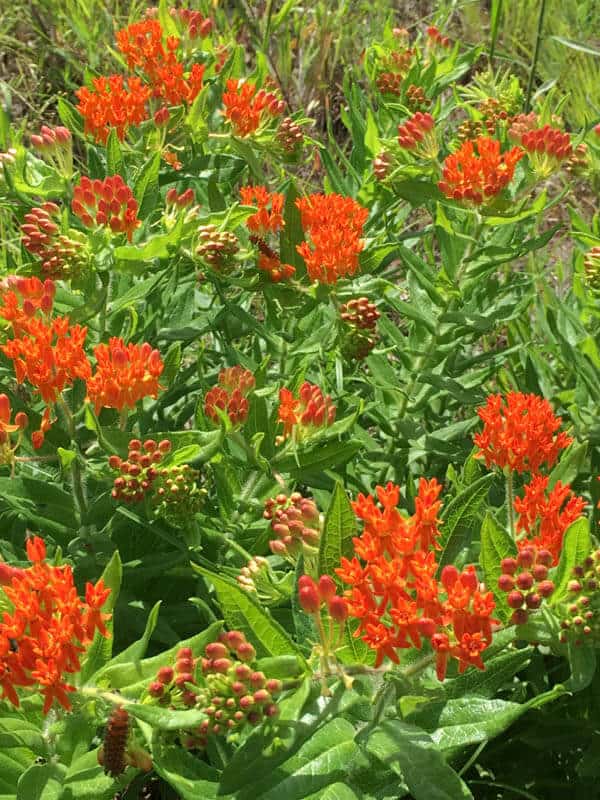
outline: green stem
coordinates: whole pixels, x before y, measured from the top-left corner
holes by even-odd
[[[56,404],[60,407],[65,419],[72,445],[76,452],[76,456],[71,462],[70,467],[75,503],[79,513],[80,523],[83,523],[87,516],[88,510],[83,484],[83,479],[79,457],[79,451],[76,439],[76,428],[73,415],[66,402],[63,396],[60,394]]]
[[[510,534],[512,539],[515,540],[516,535],[515,530],[514,501],[513,470],[509,469],[506,475],[506,494],[507,512]]]
[[[526,93],[525,108],[525,114],[530,111],[534,80],[542,37],[542,32],[546,8],[546,0],[541,0],[540,9],[538,20],[535,45],[533,57],[531,65]]]

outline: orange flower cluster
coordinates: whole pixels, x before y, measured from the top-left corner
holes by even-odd
[[[360,494],[353,505],[356,515],[365,523],[362,535],[354,539],[355,555],[351,560],[344,558],[336,572],[351,588],[346,591],[350,616],[361,621],[354,635],[360,637],[376,652],[376,667],[387,657],[395,663],[400,661],[396,650],[412,647],[422,648],[422,639],[429,640],[435,653],[438,679],[444,680],[449,658],[458,659],[460,673],[471,665],[483,670],[481,655],[491,641],[494,605],[491,592],[485,592],[479,582],[473,565],[460,572],[451,564],[443,568],[439,582],[436,576],[439,568],[435,555],[438,545],[441,484],[421,478],[413,517],[404,516],[398,508],[400,488],[392,483],[376,487],[378,505],[373,496]]]
[[[433,26],[429,26],[426,30],[427,38],[427,42],[429,46],[439,46],[443,48],[447,48],[451,47],[451,42],[449,38],[441,33],[437,27]]]
[[[220,421],[217,408],[225,412],[234,426],[243,424],[247,418],[249,409],[249,403],[247,397],[254,388],[255,384],[255,378],[251,371],[237,365],[233,367],[224,369],[219,373],[218,384],[207,392],[204,399],[204,414],[208,418],[218,425]]]
[[[95,348],[96,368],[94,375],[88,378],[87,383],[88,400],[93,403],[97,414],[104,407],[116,408],[121,411],[127,408],[133,409],[138,402],[146,397],[156,397],[161,388],[159,380],[164,368],[164,364],[158,350],[154,349],[146,342],[141,345],[130,343],[126,345],[122,338],[112,337],[108,344],[102,343]]]
[[[306,263],[307,271],[310,278],[326,284],[335,284],[338,279],[354,275],[359,268],[359,255],[365,244],[361,238],[364,225],[368,216],[368,209],[361,206],[353,199],[335,194],[314,194],[307,197],[298,199],[296,204],[300,211],[303,229],[310,239],[297,246],[297,250]]]
[[[267,274],[272,282],[276,283],[292,277],[295,273],[295,268],[291,265],[282,263],[278,254],[267,242],[268,234],[277,234],[284,225],[283,213],[284,197],[281,193],[269,193],[264,186],[249,186],[239,189],[243,204],[258,206],[258,211],[246,220],[246,224],[251,233],[250,241],[257,246],[260,252],[257,265],[259,269]]]
[[[67,676],[78,673],[81,669],[80,658],[93,639],[96,631],[106,638],[109,634],[105,623],[111,616],[101,611],[110,593],[101,579],[95,584],[86,583],[85,602],[78,597],[71,566],[51,566],[45,562],[46,550],[44,541],[37,536],[27,540],[27,555],[33,566],[26,569],[13,571],[10,583],[2,587],[2,592],[13,608],[4,613],[0,628],[0,685],[3,697],[15,706],[19,706],[18,688],[33,688],[44,696],[43,713],[47,715],[55,700],[66,710],[72,709],[68,694],[76,690],[69,682]]]
[[[264,186],[247,186],[240,188],[240,193],[243,204],[249,206],[257,206],[258,211],[246,220],[246,225],[251,232],[262,239],[266,239],[269,233],[277,233],[284,226],[283,213],[284,196],[280,193],[269,193]]]
[[[477,411],[484,424],[483,431],[474,436],[474,443],[479,449],[478,457],[484,458],[488,468],[493,464],[503,469],[515,470],[520,473],[527,472],[536,473],[544,463],[550,469],[555,464],[560,452],[573,441],[565,432],[558,432],[562,421],[560,417],[555,417],[548,401],[533,394],[524,394],[517,392],[510,392],[504,397],[500,395],[489,395],[486,404]]]
[[[77,325],[70,326],[68,317],[56,317],[49,323],[38,317],[33,317],[28,321],[26,333],[6,342],[0,349],[13,361],[17,382],[22,383],[27,379],[39,392],[43,400],[48,404],[55,403],[61,392],[77,378],[87,380],[92,370],[83,348],[88,328]]]
[[[12,412],[11,403],[9,397],[5,394],[0,394],[0,466],[9,465],[14,470],[15,458],[15,454],[20,445],[22,438],[22,433],[27,427],[29,423],[28,416],[23,412],[19,412],[15,415],[14,422],[11,422]],[[11,439],[11,434],[18,433],[16,444]],[[0,585],[2,582],[2,564],[0,561]]]
[[[568,527],[581,516],[585,507],[585,499],[574,494],[569,485],[563,486],[559,480],[548,493],[549,477],[538,474],[533,476],[531,482],[524,486],[523,498],[515,497],[514,508],[518,515],[517,524],[517,532],[523,532],[524,536],[517,543],[520,549],[532,546],[539,549],[549,551],[552,555],[552,562],[555,566],[559,561],[564,535]]]
[[[43,316],[49,316],[52,310],[55,293],[55,284],[51,279],[47,279],[43,282],[37,277],[8,276],[4,281],[0,282],[0,316],[11,323],[15,336],[27,332],[29,320],[38,312]]]
[[[71,209],[87,227],[97,226],[108,226],[113,233],[125,233],[131,242],[134,230],[142,224],[137,215],[138,205],[131,190],[124,182],[120,175],[114,175],[103,180],[82,177],[79,184],[74,187]]]
[[[192,102],[201,90],[203,85],[204,65],[194,63],[186,78],[184,64],[177,59],[176,51],[180,48],[181,40],[175,36],[169,36],[164,43],[164,33],[160,22],[155,19],[147,19],[130,25],[116,33],[117,47],[126,58],[130,70],[140,69],[148,78],[153,98],[160,98],[170,105],[179,105]]]
[[[255,133],[268,119],[276,117],[282,114],[285,108],[285,103],[272,92],[257,89],[256,85],[251,82],[233,79],[228,79],[222,100],[224,107],[223,114],[231,124],[233,132],[236,136],[245,137]]]
[[[101,76],[92,80],[92,90],[84,86],[77,90],[76,95],[79,101],[77,109],[84,118],[84,130],[102,144],[106,144],[111,129],[115,129],[119,139],[123,140],[130,126],[137,126],[148,118],[147,104],[152,90],[136,77],[129,77],[126,85],[124,78],[118,75]]]
[[[562,162],[570,158],[573,154],[570,135],[549,125],[544,125],[543,127],[526,130],[517,138],[528,153],[533,170],[541,177],[546,177],[556,170]]]
[[[486,203],[501,192],[512,181],[516,164],[524,156],[524,152],[519,146],[501,154],[499,141],[482,135],[474,140],[466,140],[457,151],[449,155],[444,162],[442,174],[443,179],[438,183],[438,187],[448,198],[478,205]]]
[[[297,442],[314,433],[316,429],[332,425],[335,420],[336,408],[333,404],[330,395],[324,396],[320,387],[305,381],[300,388],[297,399],[288,388],[280,388],[279,399],[278,422],[283,423],[284,428],[282,436],[277,437],[276,443],[280,443],[290,436]]]

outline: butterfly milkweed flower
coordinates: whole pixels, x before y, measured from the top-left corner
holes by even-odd
[[[419,111],[404,123],[398,126],[398,142],[401,148],[412,152],[419,157],[433,160],[437,159],[438,147],[435,131],[435,120],[431,114]]]
[[[564,535],[568,527],[582,515],[585,507],[585,499],[574,494],[569,485],[563,485],[559,480],[548,492],[549,476],[534,475],[529,483],[523,487],[523,497],[515,497],[514,506],[517,516],[517,533],[524,534],[516,541],[519,548],[534,546],[539,549],[550,551],[555,566],[559,561]]]
[[[301,222],[307,240],[295,248],[304,260],[310,278],[326,284],[335,284],[338,279],[352,276],[359,270],[359,255],[364,247],[364,241],[361,237],[369,212],[350,197],[345,197],[335,194],[315,194],[299,199],[295,202],[301,214]]]
[[[54,283],[51,279],[47,279],[43,282],[35,276],[26,278],[12,275],[0,282],[0,317],[11,323],[14,334],[18,336],[28,331],[29,320],[36,315],[49,318],[52,310],[56,288]]]
[[[224,108],[223,113],[231,125],[234,136],[245,137],[257,132],[262,125],[266,124],[269,120],[281,115],[285,108],[285,103],[272,92],[257,89],[256,85],[251,82],[233,79],[228,79],[222,100]]]
[[[486,405],[478,409],[478,414],[484,424],[482,431],[474,435],[474,443],[479,449],[477,457],[484,458],[488,468],[492,465],[511,471],[536,473],[544,463],[550,470],[556,462],[561,451],[573,441],[567,433],[559,430],[563,419],[554,415],[551,405],[546,399],[533,394],[524,394],[517,392],[510,392],[505,397],[501,395],[488,395]]]
[[[83,175],[78,185],[74,187],[71,209],[87,227],[99,226],[108,227],[114,233],[125,233],[130,243],[135,229],[142,224],[137,215],[138,211],[138,203],[134,197],[131,189],[125,183],[120,175],[114,175],[101,180],[97,179],[93,180]]]
[[[559,168],[562,162],[567,160],[574,154],[569,134],[545,124],[543,127],[527,130],[518,137],[521,145],[527,152],[533,170],[541,177],[547,177]]]
[[[85,86],[77,90],[76,95],[79,101],[77,108],[84,120],[84,131],[89,134],[99,143],[106,145],[111,129],[115,130],[119,139],[124,140],[130,126],[137,126],[149,118],[147,105],[153,91],[137,77],[129,77],[126,84],[123,77],[118,75],[102,76],[92,79],[92,89]]]
[[[147,19],[132,24],[116,33],[117,47],[126,58],[130,70],[138,69],[147,77],[153,98],[160,98],[170,105],[175,106],[192,102],[201,90],[203,85],[204,65],[195,63],[187,75],[183,63],[176,57],[182,41],[176,36],[165,36],[160,22],[155,19]]]
[[[485,136],[480,136],[473,140],[466,140],[458,150],[447,157],[443,165],[442,179],[438,184],[439,188],[448,198],[474,205],[481,205],[487,203],[503,191],[513,178],[516,165],[524,155],[523,149],[517,146],[501,154],[499,141]]]
[[[96,361],[95,373],[87,378],[87,398],[94,406],[96,414],[104,407],[114,408],[119,410],[134,409],[137,403],[145,397],[156,398],[161,387],[159,380],[164,368],[164,364],[159,352],[146,342],[140,345],[131,343],[125,344],[122,338],[112,337],[108,343],[99,344],[94,350]]]
[[[106,624],[111,615],[101,611],[111,592],[100,579],[96,584],[86,583],[85,600],[79,598],[70,565],[52,566],[46,562],[46,549],[44,541],[37,536],[27,540],[27,554],[32,565],[28,568],[13,571],[9,584],[1,585],[0,592],[10,604],[11,609],[5,612],[0,623],[0,686],[3,698],[18,707],[20,702],[17,690],[25,688],[41,694],[44,698],[43,713],[49,712],[55,700],[68,712],[71,708],[70,694],[76,690],[68,681],[68,676],[76,674],[81,670],[80,660],[93,640],[96,630],[102,637],[110,636]]]
[[[21,384],[27,381],[37,390],[48,407],[56,403],[64,389],[71,386],[76,379],[86,380],[91,373],[91,368],[83,347],[87,334],[87,327],[76,325],[70,325],[68,317],[58,317],[50,321],[34,316],[27,321],[26,330],[0,347],[3,353],[13,361],[17,382]],[[32,441],[36,450],[43,444],[45,432],[50,428],[50,409],[45,409],[40,429],[32,435]]]
[[[439,581],[436,554],[440,532],[441,486],[437,481],[421,478],[415,503],[415,512],[411,517],[399,510],[400,488],[392,483],[376,487],[376,496],[359,494],[352,505],[356,515],[364,524],[362,534],[354,539],[355,556],[351,559],[343,558],[336,574],[350,587],[346,592],[349,615],[360,622],[354,634],[376,652],[375,666],[379,666],[386,657],[399,664],[398,649],[421,648],[423,639],[429,640],[435,654],[438,678],[444,679],[450,656],[458,660],[460,673],[470,666],[483,669],[481,655],[492,639],[494,601],[491,593],[483,590],[472,565],[460,571],[450,565],[443,568]]]
[[[218,384],[207,392],[204,399],[204,412],[206,417],[216,424],[221,423],[217,409],[221,410],[227,415],[234,426],[242,425],[248,417],[249,407],[248,395],[252,392],[255,386],[255,378],[251,371],[238,365],[221,370],[218,377]]]
[[[300,441],[312,435],[319,429],[332,425],[336,416],[336,408],[330,395],[324,396],[320,387],[305,381],[300,388],[297,398],[288,388],[280,388],[279,398],[278,421],[283,424],[283,435],[276,437],[276,443],[280,444],[290,436],[296,441]]]
[[[249,231],[262,239],[266,239],[269,233],[277,233],[284,226],[283,214],[284,196],[280,193],[269,193],[264,186],[248,186],[239,188],[243,205],[258,207],[258,211],[247,218],[246,225]]]

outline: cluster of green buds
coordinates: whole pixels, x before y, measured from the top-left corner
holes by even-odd
[[[71,228],[67,234],[61,233],[60,208],[54,203],[48,200],[40,207],[34,207],[25,216],[21,229],[23,247],[41,260],[44,277],[56,279],[64,279],[76,277],[85,269],[90,259],[89,245],[84,234]]]
[[[196,254],[211,268],[218,272],[228,273],[234,265],[234,259],[239,250],[239,239],[235,234],[229,231],[220,231],[216,225],[208,224],[198,227],[198,243],[196,247]]]
[[[182,744],[189,749],[200,749],[205,747],[210,736],[227,736],[242,729],[247,725],[255,726],[267,719],[277,716],[279,710],[275,700],[283,688],[279,679],[270,679],[261,671],[256,668],[256,650],[241,631],[222,632],[217,640],[206,645],[203,657],[194,657],[192,649],[188,647],[180,648],[176,655],[175,666],[162,666],[148,687],[148,702],[156,701],[160,705],[172,708],[196,708],[204,711],[206,718],[197,728],[181,733]]]
[[[502,573],[498,580],[498,588],[502,591],[507,593],[507,604],[513,611],[511,618],[511,624],[522,625],[527,622],[530,612],[539,609],[544,599],[548,598],[554,592],[555,584],[548,577],[549,568],[552,564],[553,560],[552,554],[547,550],[537,548],[533,546],[526,546],[521,549],[516,558],[509,557],[502,560],[501,565]]]
[[[565,169],[572,177],[577,177],[585,175],[590,166],[590,159],[587,145],[583,141],[573,148],[570,156],[563,165]]]
[[[600,290],[600,246],[595,246],[588,251],[584,257],[584,270],[586,283],[590,289],[596,291]]]
[[[268,563],[267,559],[261,556],[253,556],[240,571],[236,579],[240,588],[250,593],[258,594],[258,586],[263,582],[261,579],[268,571]]]
[[[384,95],[393,95],[399,97],[402,93],[402,85],[405,77],[411,66],[415,52],[414,50],[404,45],[407,44],[406,40],[401,40],[400,42],[402,49],[394,51],[385,56],[381,61],[380,70],[376,78],[376,86],[379,92]]]
[[[305,497],[297,491],[288,496],[283,493],[266,500],[263,517],[271,522],[271,529],[276,538],[270,539],[269,544],[272,553],[281,556],[294,564],[302,552],[306,555],[318,548],[322,527],[321,516],[317,507],[313,500]]]
[[[73,159],[72,136],[68,128],[61,126],[53,128],[43,125],[39,134],[31,135],[31,143],[34,149],[60,173],[65,179],[70,179],[73,173]]]
[[[201,508],[207,491],[198,485],[200,476],[198,471],[186,464],[161,465],[172,449],[171,442],[166,439],[161,441],[132,439],[129,443],[127,460],[122,459],[116,454],[109,457],[109,467],[119,472],[113,483],[112,498],[129,504],[142,502],[146,496],[154,503],[154,514],[176,522],[187,519]]]
[[[583,563],[573,568],[572,577],[568,584],[568,598],[565,605],[565,616],[561,622],[562,633],[559,640],[564,643],[572,641],[577,645],[597,634],[599,630],[597,623],[597,611],[600,606],[600,550],[596,550],[587,557]]]
[[[370,353],[377,343],[376,327],[380,314],[375,305],[365,297],[361,297],[352,299],[340,307],[340,317],[343,323],[341,336],[342,342],[342,351],[345,357],[357,360],[362,360]]]

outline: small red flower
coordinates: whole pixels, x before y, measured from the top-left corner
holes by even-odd
[[[562,422],[561,418],[555,416],[548,401],[535,395],[510,392],[504,397],[500,395],[489,395],[486,404],[477,411],[484,424],[483,431],[474,436],[474,443],[479,449],[478,457],[484,458],[488,468],[493,464],[503,469],[515,470],[520,473],[528,471],[534,473],[545,463],[549,470],[555,464],[562,449],[566,448],[573,440],[566,433],[558,431]]]
[[[486,203],[500,193],[512,181],[516,164],[524,155],[524,151],[518,146],[504,153],[500,153],[500,142],[488,137],[482,136],[472,140],[465,141],[458,150],[447,157],[443,165],[442,180],[438,184],[439,188],[448,198],[477,205]]]

